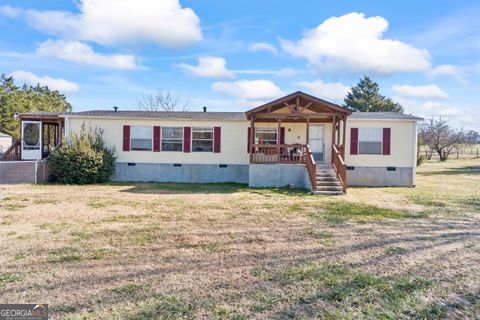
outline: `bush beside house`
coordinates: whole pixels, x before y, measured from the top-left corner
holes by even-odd
[[[103,131],[96,128],[86,130],[83,125],[79,134],[72,133],[71,138],[64,142],[62,146],[53,152],[50,158],[50,162],[52,173],[58,182],[76,184],[83,184],[100,183],[109,181],[115,170],[115,149],[107,147],[102,137]]]

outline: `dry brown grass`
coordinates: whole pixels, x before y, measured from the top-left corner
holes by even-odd
[[[480,160],[462,160],[443,163],[426,163],[419,168],[417,188],[350,188],[347,195],[338,197],[312,196],[302,192],[291,193],[285,190],[252,190],[236,185],[218,185],[198,186],[140,184],[81,186],[45,185],[0,185],[0,302],[48,303],[54,311],[53,318],[79,319],[206,318],[234,319],[253,318],[371,318],[392,316],[396,318],[473,318],[480,310]]]

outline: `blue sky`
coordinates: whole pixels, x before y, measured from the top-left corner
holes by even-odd
[[[136,100],[159,89],[179,92],[191,97],[191,109],[199,110],[206,105],[210,110],[243,111],[293,91],[301,90],[340,104],[346,92],[365,73],[381,84],[382,92],[403,104],[408,112],[425,117],[438,116],[450,118],[452,123],[480,130],[480,106],[477,98],[480,86],[480,4],[476,1],[305,1],[143,0],[14,1],[2,0],[0,4],[0,72],[12,75],[21,83],[26,82],[46,84],[65,93],[75,110],[108,109],[115,105],[123,109],[137,109]]]

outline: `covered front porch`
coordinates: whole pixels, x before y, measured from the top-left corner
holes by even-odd
[[[312,188],[315,192],[317,186],[317,167],[331,164],[345,192],[346,184],[345,145],[347,116],[352,113],[341,107],[301,92],[297,92],[251,110],[246,113],[250,124],[248,135],[248,150],[251,164],[303,164],[307,168]]]
[[[61,145],[64,135],[64,119],[53,113],[40,113],[36,114],[20,115],[18,117],[20,123],[19,127],[20,131],[20,140],[15,141],[12,145],[3,155],[0,161],[38,160],[47,158],[54,149]]]

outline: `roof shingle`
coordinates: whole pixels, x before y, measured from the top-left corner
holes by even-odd
[[[423,120],[423,118],[418,117],[411,115],[404,114],[395,112],[353,112],[349,117],[349,118],[356,119],[360,119],[383,120]]]

